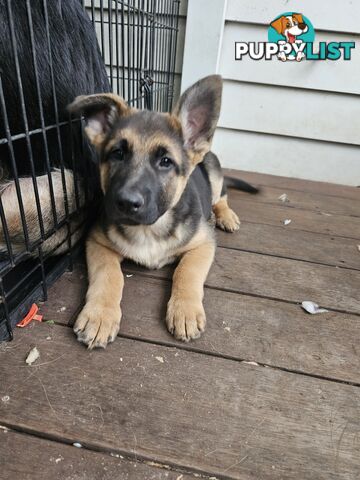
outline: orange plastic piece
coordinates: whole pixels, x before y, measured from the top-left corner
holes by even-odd
[[[38,313],[39,308],[36,304],[32,304],[32,305],[28,313],[24,318],[24,319],[19,322],[16,326],[22,328],[27,326],[32,320],[36,320],[41,322],[44,316],[36,314]]]

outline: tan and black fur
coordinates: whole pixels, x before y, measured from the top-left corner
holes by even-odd
[[[51,183],[53,195],[53,202],[47,174],[36,177],[36,182],[39,196],[40,212],[38,211],[33,181],[32,177],[23,177],[18,180],[21,197],[21,205],[26,223],[22,223],[19,198],[16,189],[15,181],[0,181],[0,196],[9,239],[9,245],[14,255],[23,253],[26,247],[24,228],[30,245],[42,238],[41,226],[39,218],[41,218],[45,236],[42,246],[43,253],[63,254],[68,250],[68,226],[64,225],[58,228],[52,234],[52,229],[66,218],[66,213],[63,182],[65,182],[67,195],[66,199],[68,214],[72,216],[69,225],[73,244],[78,241],[82,234],[81,226],[84,221],[84,213],[77,214],[76,209],[74,176],[71,170],[64,169],[64,176],[60,170],[53,170],[51,174]],[[4,225],[0,221],[0,257],[7,255],[9,247],[6,242]],[[80,206],[85,203],[80,181],[78,187]],[[32,253],[35,257],[38,253],[36,248]]]
[[[98,151],[103,201],[101,214],[87,241],[87,257],[89,284],[85,305],[74,326],[78,339],[90,347],[104,347],[115,338],[119,330],[121,315],[120,304],[124,280],[120,264],[125,257],[149,268],[158,268],[179,259],[173,278],[172,291],[167,310],[166,321],[168,329],[176,338],[186,341],[199,337],[205,326],[206,320],[203,304],[203,286],[214,257],[215,249],[214,231],[209,222],[211,215],[215,215],[217,226],[228,231],[238,230],[240,222],[236,214],[229,208],[220,165],[216,156],[210,152],[211,141],[217,124],[221,103],[222,81],[220,76],[209,76],[186,90],[171,115],[132,109],[122,99],[112,94],[96,95],[77,97],[69,108],[72,113],[83,113],[86,121],[85,132]]]

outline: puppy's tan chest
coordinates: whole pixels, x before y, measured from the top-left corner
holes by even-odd
[[[180,243],[178,237],[173,237],[166,239],[162,239],[153,234],[150,229],[138,229],[127,238],[121,235],[113,228],[108,231],[109,238],[116,247],[119,252],[126,258],[130,259],[139,264],[151,269],[158,269],[165,265],[173,262],[176,258],[176,251]]]

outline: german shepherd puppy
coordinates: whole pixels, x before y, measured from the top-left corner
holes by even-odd
[[[238,229],[240,223],[236,214],[229,208],[220,164],[216,156],[210,152],[211,141],[219,118],[222,89],[222,77],[214,75],[204,78],[185,91],[171,114],[137,110],[129,107],[122,98],[112,94],[99,94],[77,97],[68,109],[73,113],[83,113],[86,123],[85,132],[99,154],[101,184],[103,195],[102,213],[87,239],[87,258],[89,286],[84,307],[77,319],[74,328],[77,338],[90,348],[104,347],[115,339],[119,330],[121,315],[120,304],[124,282],[120,264],[125,257],[149,268],[159,268],[180,259],[173,276],[172,292],[167,308],[166,322],[168,330],[178,339],[185,341],[198,338],[205,327],[206,320],[203,304],[203,286],[214,258],[215,248],[214,231],[209,222],[213,211],[217,226],[231,232]]]

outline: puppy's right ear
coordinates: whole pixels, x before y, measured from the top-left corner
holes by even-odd
[[[282,16],[281,17],[277,19],[270,24],[277,32],[277,33],[282,34],[284,30],[284,26],[283,23],[285,18],[286,17]]]
[[[95,147],[99,148],[114,124],[120,117],[126,115],[130,112],[130,108],[122,98],[114,94],[108,93],[103,94],[97,94],[86,96],[78,96],[67,108],[70,113],[84,115],[86,124],[85,132],[91,142]]]
[[[222,78],[218,75],[211,75],[200,80],[186,90],[181,96],[172,113],[181,123],[185,148],[199,154],[195,157],[199,162],[210,149],[211,141],[215,131],[219,117],[221,104],[222,88]]]

